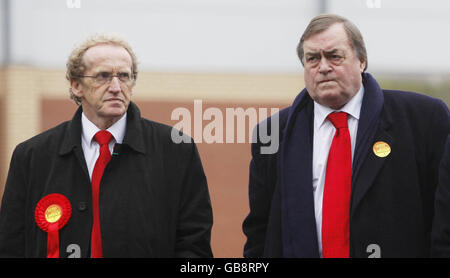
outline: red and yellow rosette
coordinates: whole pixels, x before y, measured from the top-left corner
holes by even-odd
[[[66,225],[71,215],[72,209],[70,202],[65,196],[57,193],[50,194],[42,198],[38,203],[35,210],[35,219],[38,226],[48,234],[47,243],[47,258],[59,258],[59,230]]]

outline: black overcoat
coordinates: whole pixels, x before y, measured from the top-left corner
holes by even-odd
[[[440,100],[415,93],[381,89],[375,79],[369,73],[363,73],[363,82],[365,91],[361,109],[352,168],[352,182],[350,212],[350,257],[429,257],[430,252],[435,193],[438,182],[438,171],[446,138],[450,131],[449,111],[445,103]],[[243,225],[247,240],[244,250],[245,257],[319,257],[312,185],[313,102],[305,88],[297,97],[293,104],[276,115],[279,119],[280,144],[278,152],[271,154],[261,153],[262,142],[252,143],[252,160],[250,166],[250,181],[249,186],[250,212]],[[387,143],[392,150],[386,157],[378,157],[373,150],[374,144],[380,141]],[[437,220],[449,223],[450,219],[441,218]],[[268,120],[261,124],[270,126],[272,121]]]

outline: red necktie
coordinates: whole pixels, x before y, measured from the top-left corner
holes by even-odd
[[[345,112],[329,113],[328,118],[336,129],[329,153],[327,165],[325,183],[323,197],[322,220],[322,254],[324,258],[336,257],[341,258],[349,258],[349,225],[350,205],[351,183],[351,166],[352,162],[350,137],[347,120],[347,115]]]
[[[112,137],[112,134],[105,130],[101,130],[95,134],[94,139],[99,143],[100,147],[100,153],[98,158],[95,164],[92,176],[92,190],[93,212],[93,224],[91,236],[91,258],[102,258],[103,256],[101,235],[99,213],[99,190],[100,184],[104,170],[111,158],[111,155],[109,149],[109,143]]]

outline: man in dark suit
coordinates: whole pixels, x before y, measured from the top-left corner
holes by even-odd
[[[18,145],[13,153],[0,212],[0,257],[211,257],[210,238],[212,223],[212,211],[206,179],[195,143],[174,143],[171,136],[173,128],[142,118],[137,106],[130,100],[137,75],[136,57],[127,43],[118,38],[99,35],[89,38],[72,52],[67,65],[67,77],[70,82],[71,97],[80,105],[72,120],[61,124]]]
[[[277,154],[268,154],[260,150],[266,145],[258,141],[252,145],[249,188],[250,212],[242,225],[247,238],[244,250],[244,257],[426,257],[430,255],[431,233],[435,190],[438,183],[438,168],[446,137],[450,130],[448,107],[440,100],[415,93],[381,89],[375,79],[365,71],[367,67],[367,56],[363,39],[357,27],[345,18],[335,15],[320,15],[312,20],[304,32],[297,50],[304,69],[305,89],[298,95],[291,106],[279,112],[279,126],[274,128],[270,119],[259,124],[267,129],[280,131],[280,145]]]

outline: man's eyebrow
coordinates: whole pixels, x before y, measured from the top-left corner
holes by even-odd
[[[335,49],[337,48],[327,51],[324,51],[325,54],[334,54],[338,52],[343,52],[339,49]]]
[[[315,56],[321,54],[319,52],[315,52],[309,51],[310,52],[306,52],[305,55],[306,56]]]
[[[328,51],[323,51],[324,53],[325,55],[334,54],[337,52],[343,52],[339,49],[336,48],[332,49]],[[320,55],[320,52],[323,52],[321,51],[309,51],[305,53],[305,56],[313,56]]]

